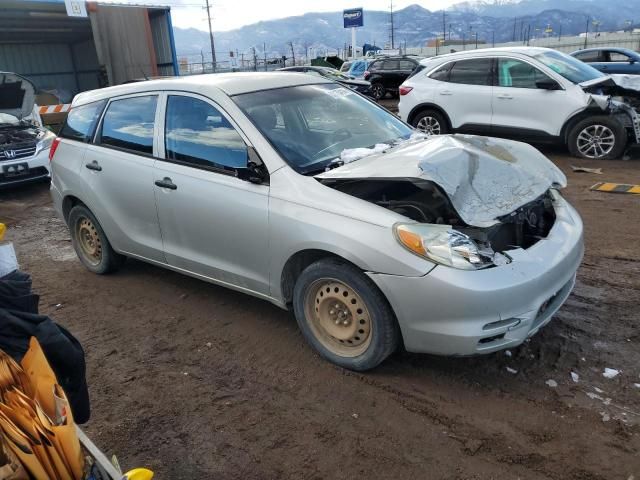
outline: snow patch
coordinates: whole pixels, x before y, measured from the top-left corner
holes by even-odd
[[[605,378],[612,379],[619,375],[620,371],[615,369],[609,368],[604,368],[604,370],[602,374]]]
[[[548,386],[552,388],[556,388],[558,385],[558,384],[555,380],[551,379],[550,379],[545,382],[545,384]]]

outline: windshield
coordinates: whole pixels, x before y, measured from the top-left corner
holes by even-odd
[[[367,148],[380,144],[390,144],[411,137],[412,129],[390,113],[356,93],[337,84],[319,84],[282,88],[238,95],[232,98],[292,168],[303,174],[310,174],[322,171],[346,149]]]
[[[554,71],[570,81],[576,84],[603,77],[606,77],[603,73],[575,58],[557,51],[546,51],[533,57]]]

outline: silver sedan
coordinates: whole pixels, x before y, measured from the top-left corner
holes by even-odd
[[[78,257],[89,270],[101,274],[118,269],[129,256],[262,298],[293,312],[306,341],[323,357],[348,369],[363,370],[374,368],[402,344],[408,351],[469,356],[517,346],[547,323],[569,295],[583,254],[581,218],[559,193],[566,183],[564,175],[536,149],[518,142],[462,135],[426,138],[379,106],[351,90],[317,77],[287,73],[205,75],[135,83],[77,95],[67,122],[51,148],[52,196],[56,209],[68,225]]]

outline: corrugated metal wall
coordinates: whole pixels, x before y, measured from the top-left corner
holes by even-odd
[[[171,33],[169,30],[168,11],[150,14],[150,19],[151,29],[156,56],[156,61],[158,65],[158,75],[174,75],[173,55],[171,43]]]
[[[98,70],[97,58],[93,41],[89,40],[75,45],[63,44],[8,44],[0,45],[0,70],[18,73],[30,79],[38,89],[47,90],[55,89],[65,91],[72,95],[80,91],[97,88],[98,84],[97,70]]]

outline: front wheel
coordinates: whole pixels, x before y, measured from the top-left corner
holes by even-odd
[[[573,156],[590,159],[611,159],[618,158],[624,151],[627,141],[627,135],[625,127],[617,120],[608,116],[594,116],[585,119],[577,123],[570,131],[568,137],[568,148]]]
[[[442,114],[435,110],[424,110],[416,115],[413,119],[411,123],[417,130],[428,135],[440,135],[448,133],[448,126],[445,119]]]
[[[373,83],[371,87],[372,94],[373,96],[376,100],[380,100],[384,98],[386,94],[386,90],[384,86],[380,83]]]
[[[368,370],[378,365],[396,349],[399,341],[399,334],[395,316],[385,297],[371,280],[355,267],[335,259],[323,259],[307,267],[299,277],[294,288],[293,304],[295,316],[300,329],[307,342],[323,357],[333,363],[345,368],[358,371]]]
[[[115,252],[111,246],[102,228],[95,217],[90,210],[83,205],[77,205],[69,212],[68,222],[73,246],[79,258],[86,268],[92,272],[98,274],[105,274],[115,271],[121,267],[124,262],[126,257]]]

